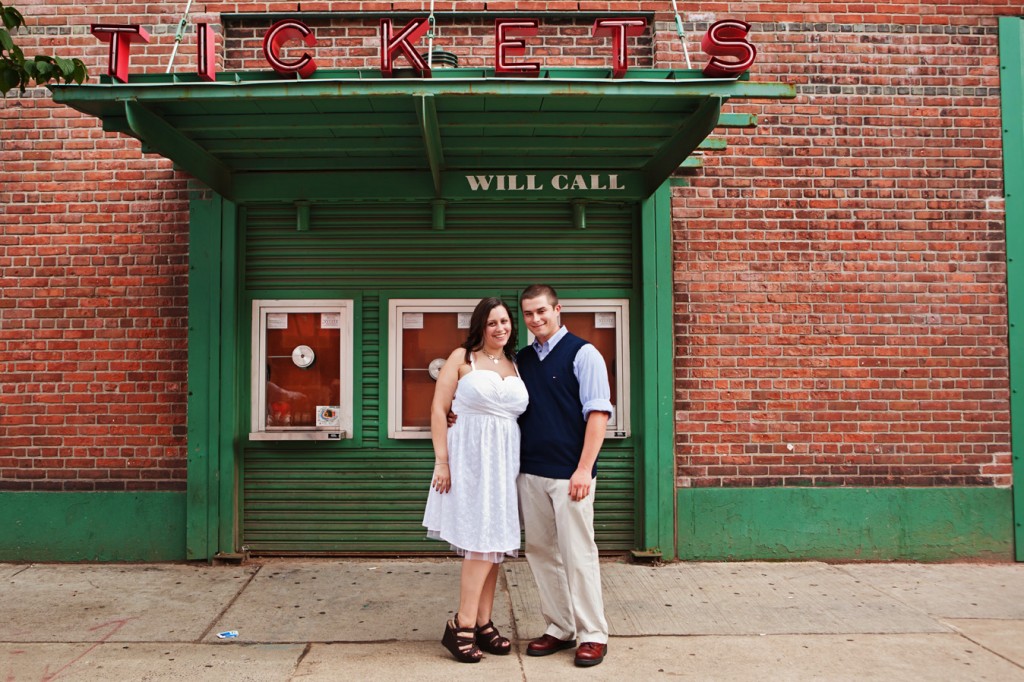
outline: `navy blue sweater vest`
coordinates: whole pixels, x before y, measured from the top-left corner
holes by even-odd
[[[520,374],[529,392],[529,406],[519,419],[521,431],[520,472],[555,479],[569,479],[577,468],[583,447],[586,428],[579,395],[579,383],[573,370],[574,358],[586,341],[570,333],[559,341],[542,362],[531,344],[517,353],[517,362]],[[596,476],[596,462],[592,474]]]

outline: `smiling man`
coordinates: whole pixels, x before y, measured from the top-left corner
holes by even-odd
[[[536,339],[517,354],[517,364],[530,396],[529,408],[520,416],[521,440],[519,487],[520,507],[525,529],[526,556],[538,586],[546,629],[544,635],[528,644],[527,655],[544,656],[579,645],[575,657],[576,666],[587,667],[601,664],[607,652],[608,628],[604,612],[597,547],[594,538],[593,516],[598,456],[613,409],[606,363],[597,348],[569,332],[560,322],[561,307],[554,288],[539,283],[524,290],[520,300],[525,323]]]

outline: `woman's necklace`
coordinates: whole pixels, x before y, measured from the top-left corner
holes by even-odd
[[[486,357],[487,357],[492,360],[493,364],[499,364],[500,360],[500,358],[493,355],[486,351],[487,350],[482,349],[482,351]]]

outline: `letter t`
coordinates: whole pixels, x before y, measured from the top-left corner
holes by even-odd
[[[596,20],[592,31],[594,36],[611,35],[613,39],[613,53],[614,59],[613,78],[622,78],[628,69],[626,44],[628,35],[641,35],[646,27],[646,18],[610,18]]]
[[[123,83],[127,82],[130,51],[130,44],[136,42],[149,43],[149,33],[139,25],[125,25],[91,24],[91,33],[99,39],[109,43],[109,55],[108,74],[116,80]]]

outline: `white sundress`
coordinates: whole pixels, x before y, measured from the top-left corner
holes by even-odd
[[[520,430],[516,419],[528,406],[528,392],[519,375],[502,378],[496,371],[477,369],[471,355],[471,371],[459,379],[452,409],[457,416],[456,424],[448,430],[447,439],[451,489],[443,494],[430,487],[423,520],[429,538],[447,541],[457,553],[468,558],[499,563],[505,555],[516,556],[520,545],[520,528],[516,481],[519,471]]]

